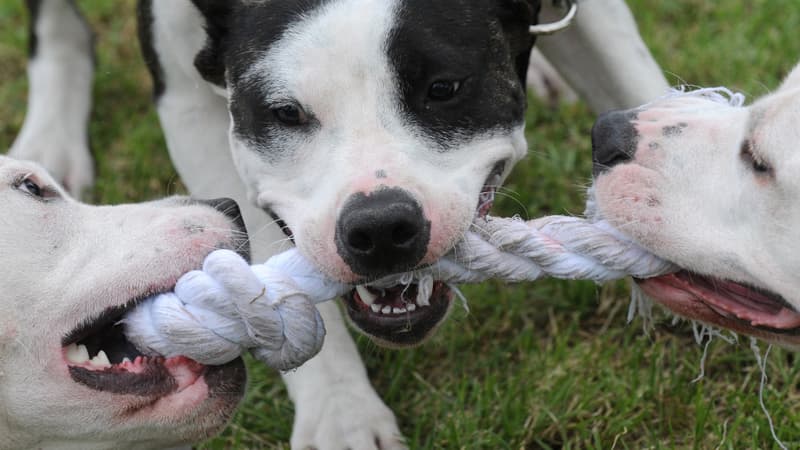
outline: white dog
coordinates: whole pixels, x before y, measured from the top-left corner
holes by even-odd
[[[205,256],[216,248],[245,249],[247,240],[234,203],[228,199],[205,203],[176,198],[135,205],[92,207],[73,201],[40,166],[0,156],[0,293],[0,449],[53,448],[164,448],[200,441],[224,428],[244,393],[245,370],[240,358],[223,366],[207,367],[185,358],[144,358],[124,337],[116,321],[127,310],[150,294],[171,290],[180,275],[201,265]]]
[[[193,195],[204,197],[230,196],[241,203],[248,229],[260,231],[252,253],[257,262],[280,250],[287,234],[304,254],[331,277],[354,283],[429,263],[449,251],[475,217],[489,211],[494,190],[527,151],[524,130],[526,104],[525,79],[533,39],[529,26],[564,15],[553,0],[267,0],[140,0],[138,9],[141,47],[154,81],[156,103],[173,163]],[[92,72],[91,33],[70,0],[30,0],[33,18],[30,110],[12,153],[43,162],[77,192],[93,180],[86,135]],[[336,304],[320,305],[328,334],[321,354],[284,378],[297,408],[291,446],[299,448],[391,448],[403,446],[394,416],[374,392]],[[666,81],[644,46],[624,0],[584,0],[572,30],[542,39],[542,51],[597,109],[633,105],[666,91]],[[415,302],[417,286],[376,290],[357,288],[344,297],[347,315],[355,326],[381,343],[404,347],[422,342],[444,320],[452,302],[451,289],[438,282],[427,301]]]
[[[794,231],[800,221],[800,71],[799,65],[775,92],[746,107],[721,102],[719,96],[691,93],[663,98],[636,109],[605,114],[597,122],[593,131],[595,174],[594,190],[598,214],[653,252],[685,269],[675,274],[637,281],[645,293],[677,314],[796,349],[800,348],[800,253]]]

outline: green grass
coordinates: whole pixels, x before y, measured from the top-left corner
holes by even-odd
[[[591,283],[543,282],[513,286],[491,283],[463,288],[470,301],[470,314],[458,309],[436,337],[417,350],[385,351],[358,336],[357,340],[377,389],[395,412],[413,448],[558,449],[711,449],[776,448],[758,401],[759,371],[746,342],[733,346],[717,341],[710,347],[704,379],[693,384],[703,350],[693,340],[690,327],[662,320],[646,335],[639,321],[626,325],[628,291],[624,282],[599,288]],[[793,31],[800,29],[800,10],[795,0],[681,0],[662,2],[630,0],[646,41],[673,84],[726,85],[752,97],[771,91],[800,57],[800,41]],[[150,100],[150,86],[136,47],[133,1],[80,0],[98,34],[98,66],[91,131],[99,178],[91,199],[100,203],[138,201],[183,191],[169,161]],[[532,153],[516,170],[495,213],[533,217],[550,213],[580,213],[583,207],[582,191],[590,176],[590,146],[588,135],[594,117],[582,104],[550,109],[532,99],[528,123]],[[204,448],[286,448],[291,431],[292,407],[276,374],[251,362],[251,380],[247,398],[231,426],[219,437],[204,444]],[[26,95],[25,67],[26,21],[19,2],[1,2],[0,15],[0,148],[8,148],[22,121]],[[793,448],[800,446],[799,364],[791,352],[772,350],[765,399],[781,439]]]

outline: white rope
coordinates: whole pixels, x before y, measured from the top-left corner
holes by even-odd
[[[296,250],[292,249],[269,259],[266,263],[250,266],[233,252],[220,250],[208,256],[201,271],[190,272],[180,279],[174,291],[147,299],[123,318],[128,339],[141,350],[169,357],[183,355],[206,364],[222,364],[248,350],[271,367],[286,370],[300,365],[320,350],[325,332],[323,324],[314,304],[334,298],[354,288],[328,279]],[[512,282],[531,281],[546,277],[590,280],[602,282],[628,277],[648,278],[675,271],[676,267],[645,251],[598,216],[593,194],[590,188],[585,215],[591,220],[565,216],[551,216],[529,221],[511,218],[480,218],[450,254],[427,268],[384,278],[368,284],[377,288],[417,283],[417,304],[428,302],[435,279],[449,284],[476,283],[493,278]],[[664,97],[696,96],[737,107],[744,105],[744,96],[722,87],[688,91],[683,87],[673,90]],[[628,315],[629,322],[637,312],[646,317],[651,316],[651,305],[643,295],[634,295]]]
[[[322,319],[306,293],[315,287],[312,282],[300,288],[291,277],[266,265],[250,266],[237,254],[228,250],[217,250],[206,258],[202,270],[189,272],[179,279],[173,292],[158,295],[145,301],[123,317],[126,336],[138,349],[169,357],[183,355],[205,364],[216,365],[231,361],[247,349],[257,358],[275,369],[286,370],[299,366],[321,349],[325,331]]]
[[[270,258],[266,263],[250,266],[234,252],[219,249],[207,257],[201,270],[189,272],[179,280],[173,292],[162,294],[146,300],[123,318],[127,338],[141,350],[169,357],[182,355],[206,364],[221,364],[233,359],[246,350],[273,368],[287,370],[298,366],[320,351],[325,332],[323,324],[314,304],[334,298],[354,288],[328,279],[295,248]],[[600,282],[618,279],[631,275],[644,278],[660,275],[675,270],[672,265],[643,250],[603,221],[593,223],[576,217],[550,216],[526,222],[518,219],[492,218],[476,220],[473,232],[468,232],[451,254],[429,267],[371,282],[370,286],[387,287],[417,283],[421,301],[428,301],[435,280],[451,283],[477,283],[492,278],[513,282],[537,280],[546,276],[567,279],[585,279]]]

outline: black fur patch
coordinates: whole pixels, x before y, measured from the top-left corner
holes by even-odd
[[[539,8],[538,2],[502,1],[452,1],[404,0],[398,15],[398,20],[387,44],[389,59],[399,79],[402,108],[408,121],[422,130],[445,150],[461,143],[459,137],[470,137],[482,132],[493,130],[507,131],[523,121],[526,107],[525,78],[529,54],[535,38],[528,33],[529,24],[535,23]],[[454,97],[445,101],[432,100],[428,95],[430,84],[440,80],[451,80],[460,82],[460,88]]]
[[[157,100],[163,93],[165,88],[163,70],[156,51],[153,44],[153,27],[152,0],[140,0],[137,5],[137,29],[140,45],[140,49],[144,60],[152,79],[153,85],[153,97]]]

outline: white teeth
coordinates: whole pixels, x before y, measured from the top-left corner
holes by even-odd
[[[85,345],[72,344],[68,346],[66,353],[66,357],[68,361],[77,364],[82,364],[87,362],[90,360],[88,350]]]
[[[377,304],[372,304],[370,307],[374,313],[380,313],[381,311],[381,305]]]
[[[370,292],[368,288],[362,285],[356,286],[356,290],[362,302],[368,305],[372,305],[378,297]]]
[[[430,298],[426,296],[418,296],[416,300],[417,305],[421,307],[431,306],[430,305]]]
[[[390,314],[392,311],[392,307],[390,306],[384,306],[382,310],[380,311],[384,314]]]
[[[111,364],[106,354],[103,350],[100,350],[96,356],[90,360],[90,364],[103,367],[110,366]]]
[[[131,362],[130,358],[126,357],[124,357],[122,361],[122,363],[129,363]]]
[[[417,305],[412,303],[407,305],[407,311],[412,312],[416,310],[417,306]]]
[[[430,298],[433,292],[433,280],[431,276],[426,276],[421,279],[418,284],[418,289],[416,301],[417,305],[422,306],[430,306]]]
[[[394,307],[392,310],[393,313],[395,314],[399,314],[404,313],[407,311],[406,308],[402,308]]]

